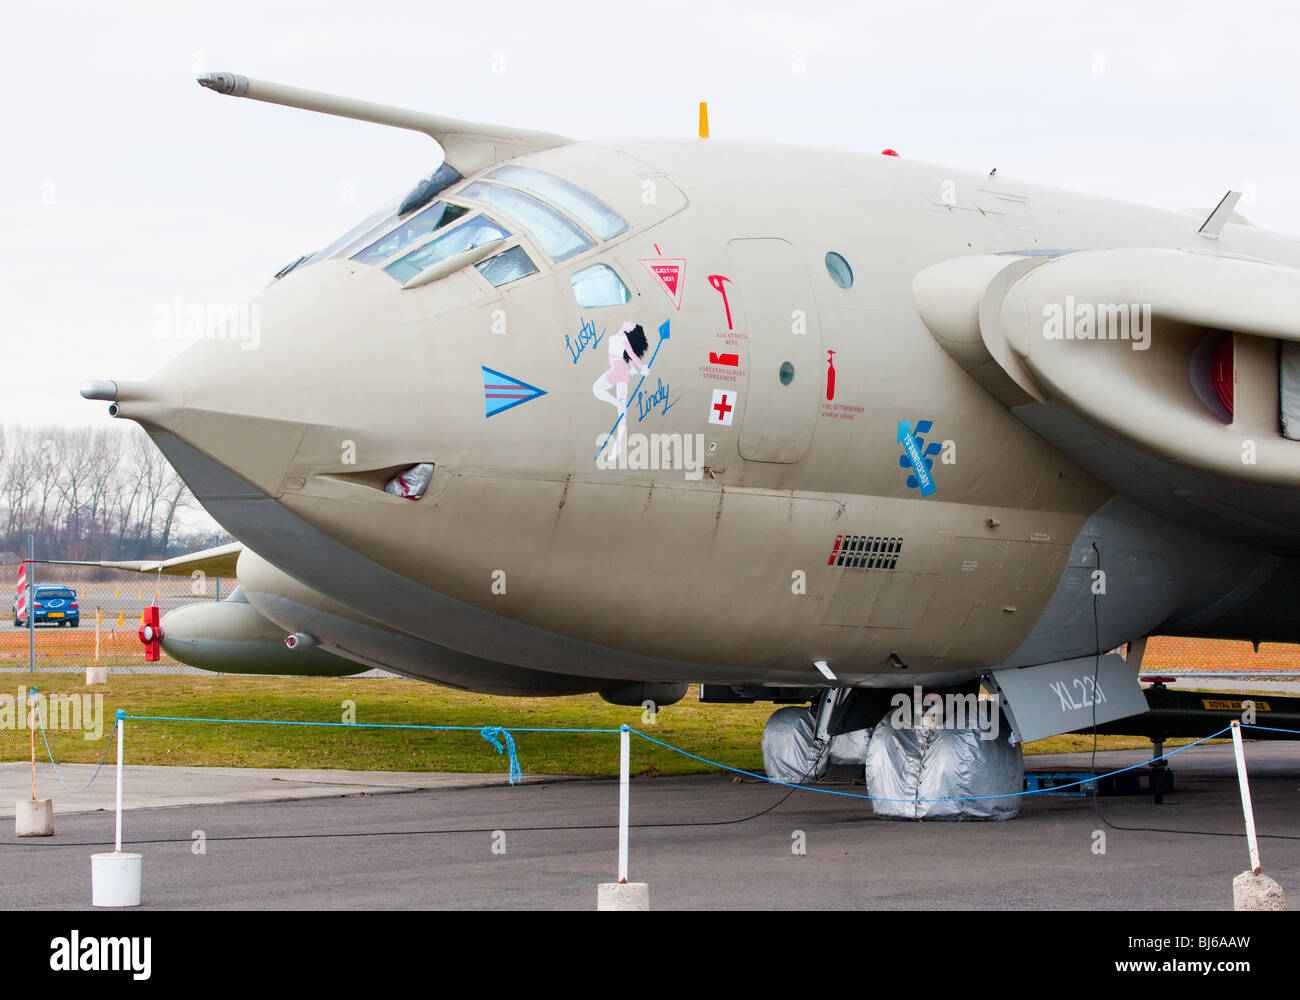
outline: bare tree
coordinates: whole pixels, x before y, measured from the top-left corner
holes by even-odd
[[[166,555],[179,536],[187,542],[195,530],[184,526],[181,512],[199,507],[185,485],[140,427],[120,425],[106,428],[0,428],[0,546],[16,554],[24,549],[26,534],[36,534],[43,556],[51,558],[143,558]],[[209,529],[202,532],[201,546],[220,543],[222,533]]]

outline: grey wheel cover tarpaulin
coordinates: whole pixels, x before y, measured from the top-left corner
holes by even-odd
[[[888,818],[960,820],[1006,820],[1017,815],[1021,798],[1015,794],[1002,798],[966,799],[970,796],[999,795],[1023,791],[1023,759],[1021,746],[1010,744],[1005,734],[996,739],[982,739],[980,729],[931,726],[896,728],[887,717],[875,726],[868,747],[864,772],[875,815]],[[956,798],[964,801],[917,801]]]
[[[815,720],[811,711],[804,707],[788,706],[779,709],[771,716],[765,726],[762,739],[763,764],[766,775],[774,780],[792,783],[811,781],[825,774],[831,757],[814,739]]]
[[[831,739],[829,761],[831,765],[855,765],[860,767],[865,764],[871,733],[871,729],[862,729],[838,734]]]

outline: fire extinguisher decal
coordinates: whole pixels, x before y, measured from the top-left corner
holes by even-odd
[[[826,397],[827,401],[833,401],[835,393],[835,387],[836,373],[833,362],[833,356],[836,352],[832,350],[828,350],[828,367]]]

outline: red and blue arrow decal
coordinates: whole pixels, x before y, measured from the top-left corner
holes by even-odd
[[[481,366],[483,379],[486,417],[490,417],[527,402],[546,394],[544,390],[485,366]]]

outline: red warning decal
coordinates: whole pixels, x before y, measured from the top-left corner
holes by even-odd
[[[718,274],[709,275],[707,279],[709,283],[722,297],[726,314],[727,324],[728,331],[733,329],[732,318],[725,286],[731,279],[725,276]]]
[[[680,309],[684,284],[685,259],[663,258],[644,259],[640,261],[658,281],[673,302],[676,309]]]

